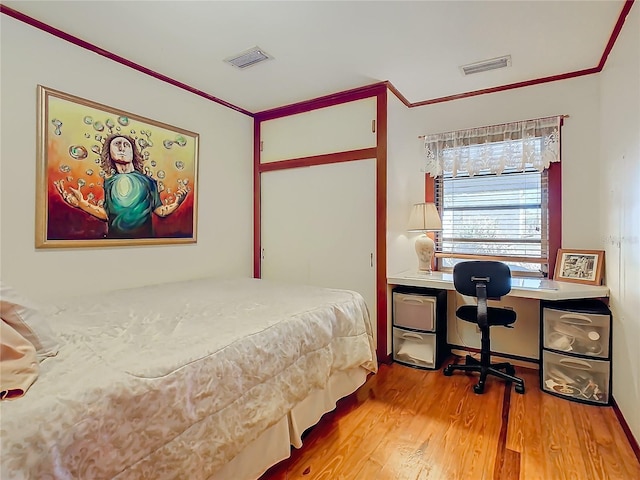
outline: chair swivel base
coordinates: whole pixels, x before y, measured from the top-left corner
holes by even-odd
[[[480,378],[478,382],[474,387],[474,392],[481,395],[484,391],[485,382],[488,375],[493,375],[507,381],[515,384],[515,391],[520,394],[524,394],[525,390],[524,384],[524,380],[515,376],[515,368],[511,364],[507,362],[492,364],[485,366],[479,361],[471,356],[467,355],[465,364],[450,364],[442,370],[445,376],[451,376],[455,370],[459,370],[467,372],[476,372],[480,373]]]

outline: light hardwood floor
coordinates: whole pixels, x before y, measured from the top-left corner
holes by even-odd
[[[398,479],[431,480],[566,480],[640,480],[640,465],[612,408],[574,403],[542,392],[538,385],[538,371],[517,367],[517,374],[525,379],[526,393],[522,396],[496,378],[488,379],[483,396],[474,394],[472,388],[477,377],[459,372],[447,378],[441,372],[420,370],[394,363],[381,367],[356,394],[340,401],[336,410],[327,414],[307,433],[302,450],[294,450],[290,458],[273,467],[262,476],[261,480],[303,479],[308,480],[375,480]]]

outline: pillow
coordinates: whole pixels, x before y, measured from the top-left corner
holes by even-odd
[[[17,333],[21,335],[34,346],[39,360],[57,355],[59,347],[59,341],[45,318],[31,302],[22,297],[12,288],[4,283],[0,282],[0,316],[2,320],[12,327]]]

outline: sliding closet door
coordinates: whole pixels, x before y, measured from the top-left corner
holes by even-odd
[[[309,283],[310,273],[311,251],[316,249],[315,241],[310,234],[316,201],[310,190],[313,186],[312,168],[299,168],[261,173],[261,207],[260,220],[261,242],[261,277],[288,282]]]
[[[355,290],[363,295],[375,325],[376,299],[375,276],[376,207],[375,196],[375,159],[370,159],[266,172],[261,175],[261,212],[262,278]]]

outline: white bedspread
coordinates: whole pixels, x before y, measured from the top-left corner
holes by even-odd
[[[316,388],[323,388],[332,372],[362,366],[374,372],[376,367],[373,337],[367,309],[362,297],[356,292],[279,284],[255,279],[220,280],[204,279],[145,287],[89,297],[60,305],[51,322],[63,341],[58,356],[42,362],[40,376],[24,398],[0,404],[2,453],[1,479],[67,479],[206,479]]]

